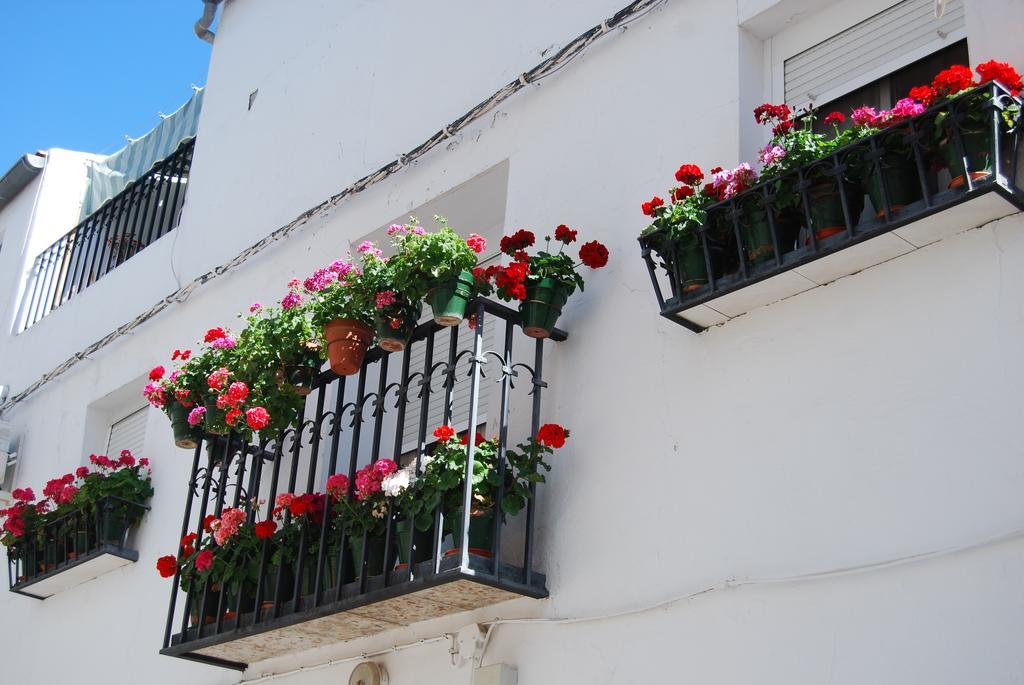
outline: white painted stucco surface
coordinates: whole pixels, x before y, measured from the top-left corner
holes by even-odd
[[[741,68],[741,54],[757,62],[749,34],[741,39],[735,2],[672,1],[540,85],[529,89],[443,149],[351,200],[85,362],[4,416],[24,432],[19,484],[39,486],[102,448],[102,422],[142,404],[135,391],[148,368],[254,302],[279,299],[287,280],[331,259],[356,238],[507,159],[510,171],[505,226],[545,231],[564,221],[610,246],[612,259],[570,303],[560,324],[572,333],[547,359],[546,417],[574,430],[540,496],[538,565],[548,576],[550,600],[526,600],[256,666],[245,677],[357,655],[498,617],[586,617],[637,609],[732,579],[763,579],[815,573],[966,546],[1024,527],[1024,464],[1020,436],[1020,388],[1024,382],[1024,220],[1015,215],[747,315],[698,336],[659,317],[634,237],[643,224],[639,201],[666,189],[679,162],[726,166],[738,162],[750,91],[758,77]],[[615,0],[497,5],[459,1],[439,14],[420,4],[226,2],[216,42],[185,214],[181,227],[0,350],[0,381],[21,387],[172,290],[413,145],[542,58],[540,54],[619,9]],[[493,635],[484,661],[515,664],[521,685],[568,683],[1020,683],[1024,672],[1024,540],[1016,539],[891,568],[827,579],[724,589],[638,616],[573,624],[502,626]],[[57,655],[85,683],[234,683],[240,674],[158,656],[170,586],[154,570],[155,559],[175,548],[190,455],[172,447],[169,424],[154,410],[146,433],[157,493],[137,537],[140,562],[43,602],[0,592],[3,682],[43,682]],[[382,657],[394,685],[470,683],[470,669],[451,665],[447,644],[438,643]],[[349,663],[282,679],[297,685],[348,682]],[[1006,54],[981,19],[968,25],[972,51]],[[999,3],[1012,21],[1024,20],[1024,3]]]

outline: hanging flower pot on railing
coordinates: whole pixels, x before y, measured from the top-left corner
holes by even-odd
[[[546,237],[547,248],[530,255],[525,250],[534,244],[536,239],[534,233],[522,229],[510,236],[502,237],[500,250],[514,260],[504,266],[494,265],[486,269],[478,268],[474,273],[479,291],[487,294],[493,286],[499,298],[508,301],[518,301],[523,331],[530,337],[541,339],[549,337],[568,298],[577,288],[583,290],[584,280],[576,269],[583,264],[594,270],[606,266],[608,259],[608,249],[598,241],[592,241],[581,246],[579,253],[581,262],[577,263],[564,250],[567,245],[576,241],[577,231],[563,224],[554,229],[554,240],[559,243],[558,252],[553,252],[550,246],[552,238]]]
[[[319,352],[319,346],[314,349],[309,349],[294,363],[284,365],[282,371],[283,380],[291,386],[297,394],[303,397],[309,395],[320,369],[322,361]]]
[[[459,325],[465,318],[466,307],[474,292],[474,277],[471,271],[463,270],[454,278],[438,284],[427,293],[427,299],[432,309],[434,321],[440,325],[448,327]]]
[[[378,309],[375,319],[376,334],[379,346],[387,352],[400,352],[405,349],[422,313],[422,301],[411,302],[396,295],[392,290],[377,294],[377,305]]]
[[[548,338],[555,327],[556,323],[569,296],[575,288],[574,284],[564,282],[553,278],[544,278],[539,280],[528,282],[526,286],[526,299],[520,302],[519,309],[523,331],[528,336],[534,338]]]
[[[816,240],[820,241],[846,231],[846,221],[843,209],[843,202],[838,185],[834,178],[826,177],[813,179],[807,191],[808,207]],[[863,209],[864,190],[858,182],[844,178],[842,182],[851,222],[856,223]]]
[[[360,370],[367,351],[374,338],[374,332],[370,327],[355,319],[338,319],[327,323],[324,327],[324,334],[330,366],[333,371],[339,375],[346,376],[354,375]]]
[[[371,534],[366,536],[366,576],[373,576],[384,573],[385,557],[385,536]],[[354,579],[359,578],[361,565],[364,561],[363,556],[363,535],[355,534],[348,537],[348,544],[352,559]]]
[[[986,178],[992,174],[991,150],[992,146],[991,137],[991,130],[986,128],[977,129],[962,129],[960,137],[963,147],[963,152],[956,142],[956,136],[950,132],[939,144],[942,154],[951,177],[948,187],[954,189],[966,186],[965,176],[964,157],[966,159],[971,181],[975,182]]]
[[[167,413],[170,419],[175,444],[178,448],[187,449],[193,449],[197,448],[200,431],[194,426],[190,424],[188,420],[190,409],[176,401],[169,404],[167,408]]]
[[[775,251],[770,222],[765,208],[754,202],[746,202],[742,209],[740,228],[740,232],[743,239],[745,253],[749,264],[755,266],[774,259]]]
[[[904,151],[908,154],[891,153],[883,155],[880,161],[881,176],[873,167],[869,168],[866,184],[867,193],[874,209],[876,218],[883,218],[885,214],[882,184],[884,178],[886,195],[890,212],[897,212],[912,203],[922,200],[922,191],[915,161],[912,157],[908,157],[909,151]]]

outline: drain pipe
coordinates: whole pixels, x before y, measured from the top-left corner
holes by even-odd
[[[194,24],[194,31],[198,37],[208,43],[213,44],[214,40],[215,34],[210,28],[216,16],[218,6],[222,0],[203,0],[204,4],[204,11],[202,17]]]

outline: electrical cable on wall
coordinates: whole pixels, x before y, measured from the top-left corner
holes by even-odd
[[[0,415],[26,399],[55,378],[63,374],[79,362],[144,324],[148,320],[174,304],[186,301],[197,288],[234,269],[318,216],[324,215],[345,200],[390,177],[415,161],[450,137],[460,132],[527,86],[557,73],[601,37],[642,18],[659,6],[666,4],[669,0],[635,0],[611,17],[592,27],[572,40],[553,55],[498,90],[464,114],[440,129],[419,145],[385,165],[356,181],[321,203],[305,211],[231,259],[178,289],[132,320],[69,358],[0,406]]]
[[[669,608],[675,605],[725,590],[754,586],[763,586],[811,582],[879,571],[927,561],[981,549],[991,546],[1024,538],[1024,528],[1019,528],[1005,533],[989,537],[974,543],[940,548],[932,551],[903,556],[883,561],[860,564],[788,576],[744,579],[730,578],[708,586],[649,605],[606,614],[576,617],[549,617],[514,619],[499,619],[482,623],[488,628],[476,656],[476,666],[482,666],[486,650],[497,628],[504,625],[562,625],[595,622],[629,617]],[[239,681],[237,685],[250,685],[373,657],[382,656],[426,644],[452,639],[452,633],[445,634],[397,645],[390,648],[329,661],[316,665]]]

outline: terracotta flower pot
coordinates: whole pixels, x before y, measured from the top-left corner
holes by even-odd
[[[351,319],[339,319],[327,323],[324,327],[324,337],[326,341],[330,366],[333,371],[341,376],[350,376],[356,374],[361,368],[366,352],[373,340],[374,334],[373,330],[361,322]]]

